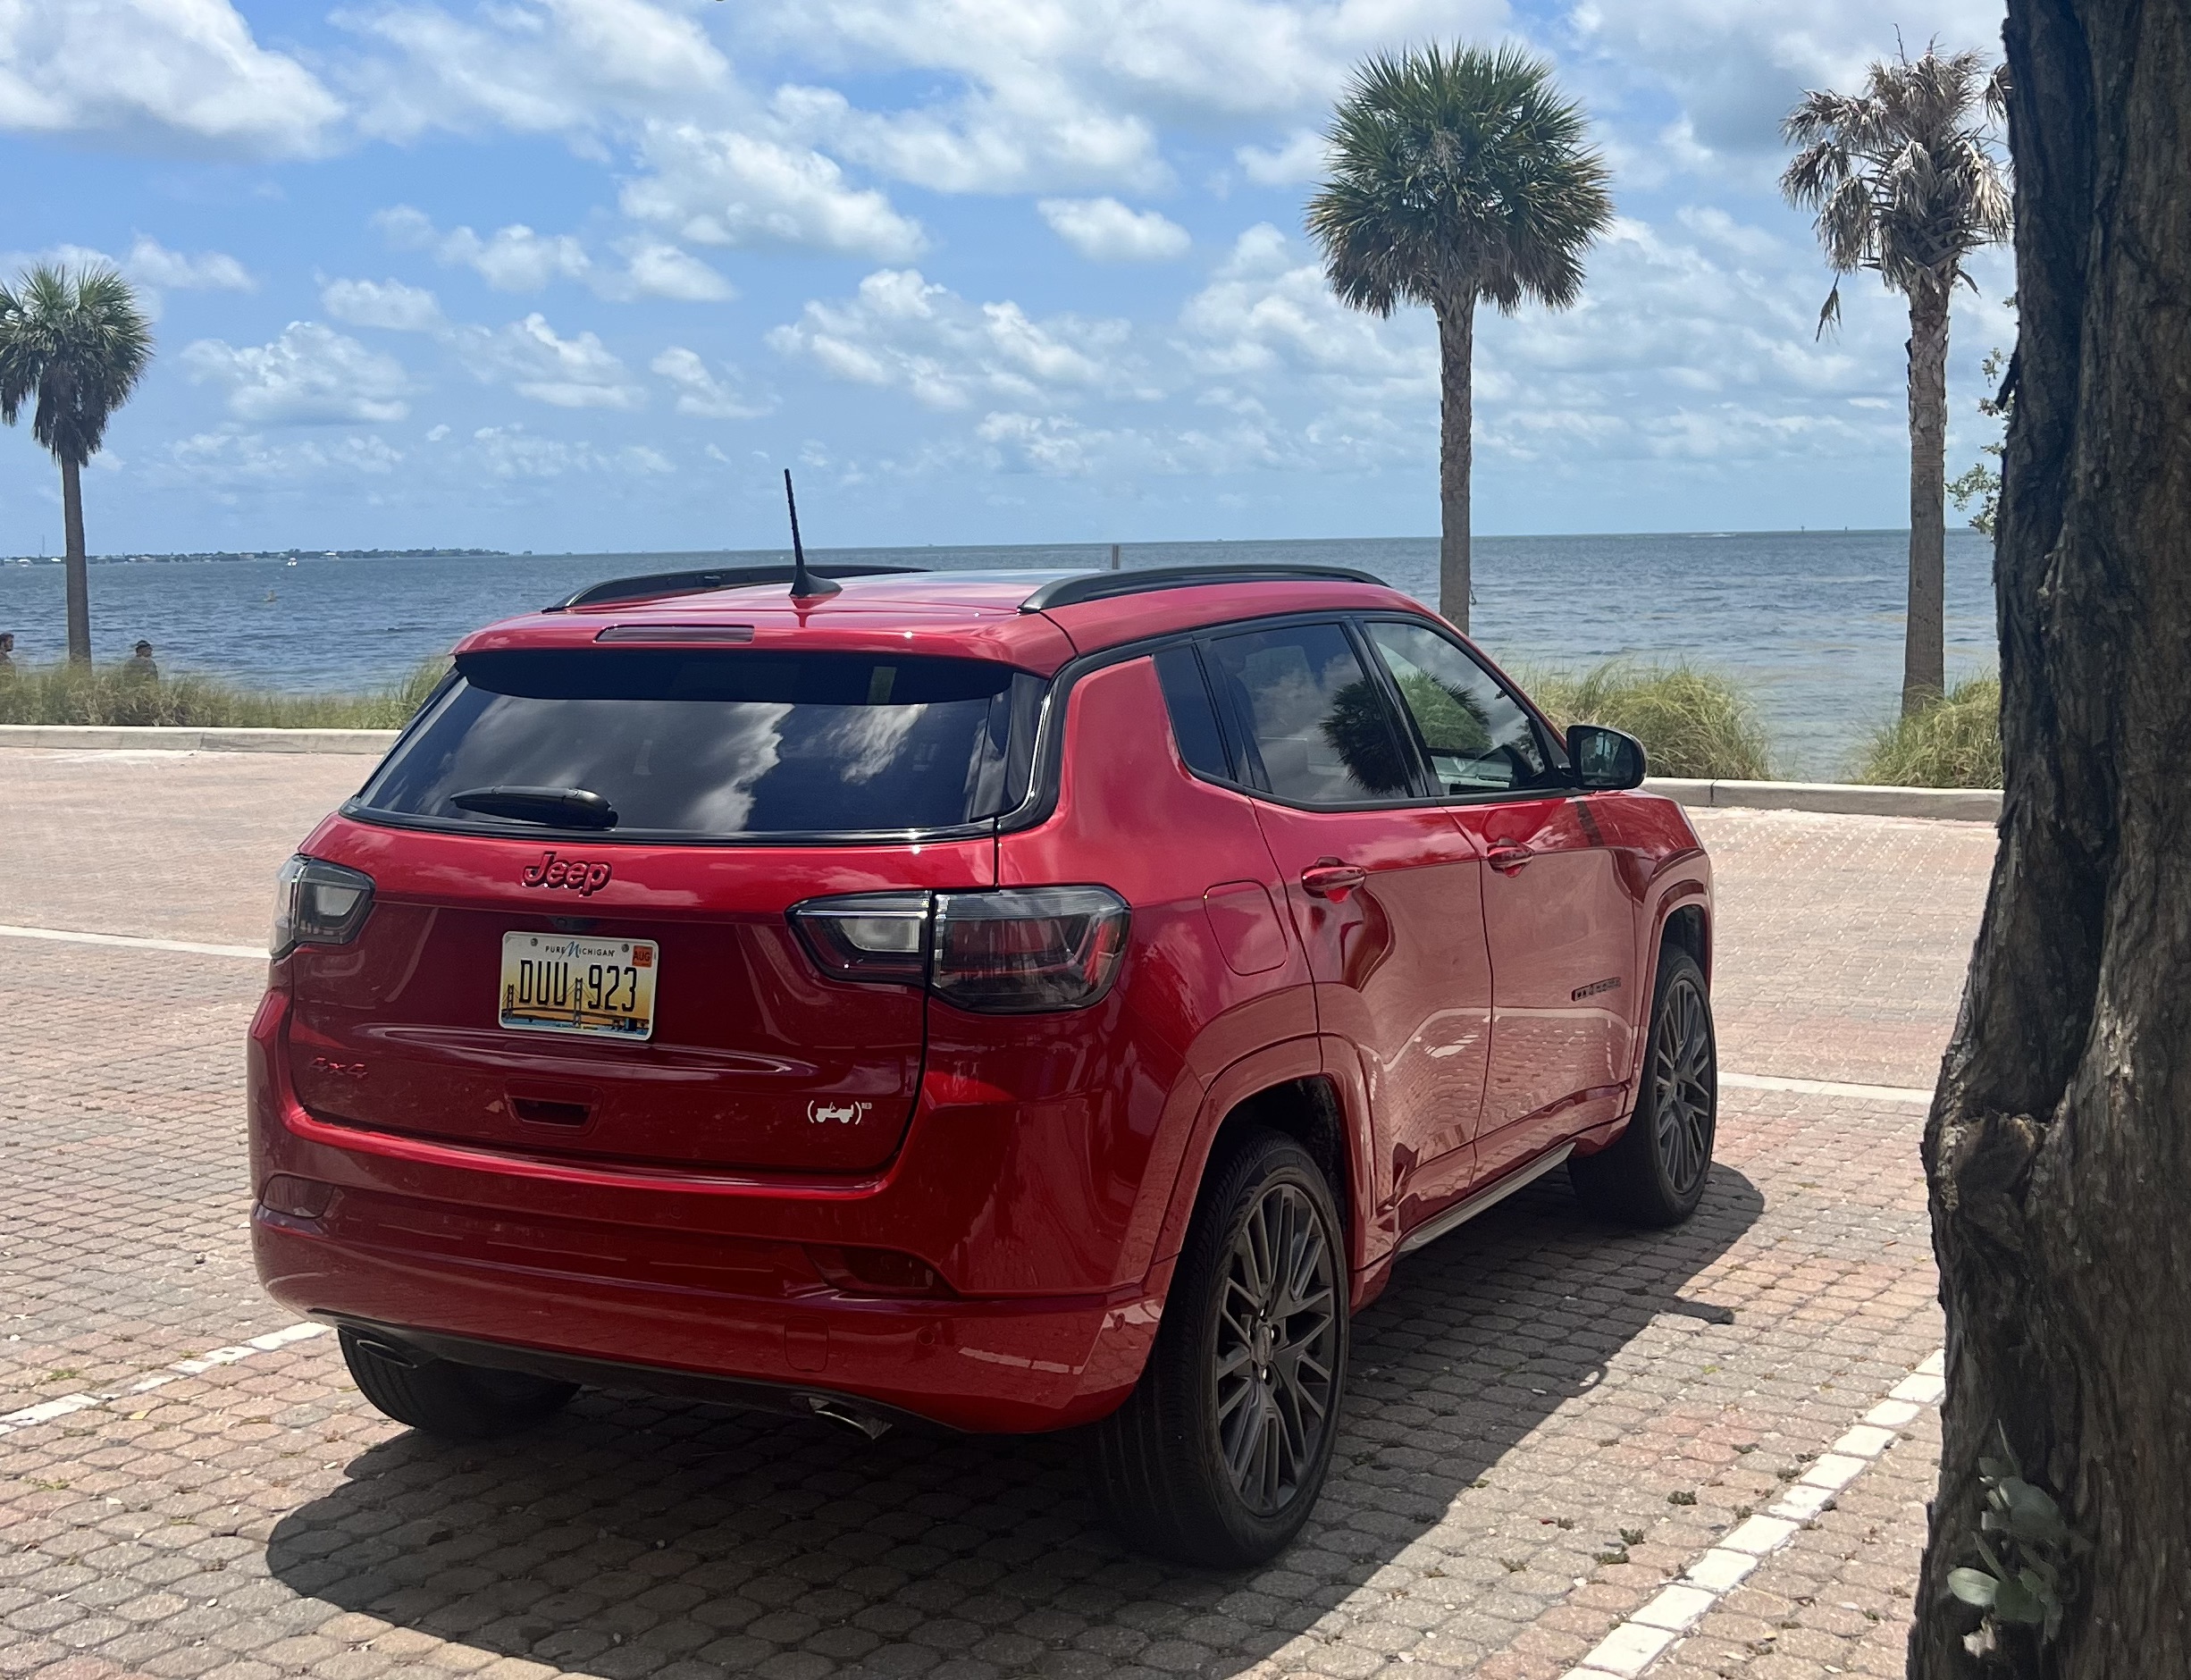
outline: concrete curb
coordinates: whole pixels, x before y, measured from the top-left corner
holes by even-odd
[[[1646,781],[1644,789],[1694,808],[1743,808],[1994,822],[1999,819],[2002,794],[1998,790],[1923,788],[1758,781],[1725,781],[1654,777]],[[102,751],[160,751],[315,753],[382,755],[394,743],[397,730],[0,725],[0,747]]]
[[[0,725],[0,746],[88,751],[164,751],[382,755],[398,737],[395,730],[334,728],[269,728]]]
[[[1714,780],[1651,777],[1647,779],[1643,788],[1693,808],[1743,808],[1998,823],[2003,797],[1998,789],[1938,788],[1786,782]]]

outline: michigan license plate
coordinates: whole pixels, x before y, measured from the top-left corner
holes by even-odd
[[[503,1029],[640,1040],[651,1037],[659,950],[652,941],[591,939],[511,931],[502,939],[499,1020]]]

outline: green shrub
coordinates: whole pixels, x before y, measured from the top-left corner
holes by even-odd
[[[187,672],[149,679],[122,665],[82,667],[63,663],[17,667],[0,674],[0,724],[284,727],[398,727],[408,721],[449,666],[445,658],[423,663],[400,683],[365,693],[318,695],[275,693],[245,688],[215,678]]]
[[[1736,780],[1766,779],[1770,774],[1769,741],[1748,696],[1727,676],[1683,665],[1662,667],[1613,660],[1584,672],[1536,670],[1522,677],[1529,694],[1563,728],[1575,721],[1619,728],[1643,742],[1650,774],[1663,777]]]
[[[2002,782],[2002,760],[1999,722],[2000,688],[1998,676],[1988,674],[1956,683],[1944,698],[1915,715],[1899,718],[1878,731],[1867,747],[1855,775],[1859,782],[1890,785],[1999,788]]]

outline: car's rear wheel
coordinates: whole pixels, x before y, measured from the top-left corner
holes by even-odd
[[[345,1327],[339,1333],[344,1359],[358,1389],[377,1409],[396,1421],[436,1436],[470,1440],[509,1434],[536,1425],[563,1407],[576,1391],[576,1385],[525,1373],[469,1365],[416,1354],[382,1343]]]
[[[1331,1187],[1314,1160],[1293,1140],[1264,1130],[1245,1136],[1213,1165],[1182,1253],[1147,1368],[1124,1407],[1096,1427],[1091,1482],[1113,1525],[1139,1547],[1182,1562],[1225,1568],[1266,1562],[1293,1541],[1317,1499],[1328,1470],[1343,1391],[1349,1337],[1345,1250]]]
[[[1602,1217],[1645,1226],[1667,1226],[1684,1221],[1700,1203],[1708,1177],[1716,1130],[1717,1052],[1709,996],[1701,970],[1689,952],[1669,943],[1661,950],[1637,1103],[1627,1128],[1615,1145],[1591,1156],[1570,1158],[1568,1173],[1584,1205]]]

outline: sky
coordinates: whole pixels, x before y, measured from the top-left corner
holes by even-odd
[[[1999,53],[2000,0],[0,0],[0,273],[33,260],[109,261],[139,286],[155,318],[158,357],[84,480],[92,552],[470,546],[547,552],[780,546],[780,470],[797,474],[804,532],[817,546],[1432,535],[1437,529],[1434,329],[1419,308],[1378,322],[1333,300],[1301,225],[1331,103],[1364,55],[1431,40],[1516,41],[1549,59],[1611,165],[1616,220],[1591,252],[1579,307],[1479,318],[1473,527],[1482,533],[1905,526],[1904,308],[1868,275],[1847,282],[1841,330],[1815,334],[1830,280],[1805,215],[1780,200],[1778,121],[1806,88],[1854,86],[1868,60],[1930,39]],[[1985,253],[1954,307],[1950,473],[1978,458],[1982,357],[2012,337],[2008,254]],[[59,548],[58,474],[22,426],[0,435],[0,555]]]

